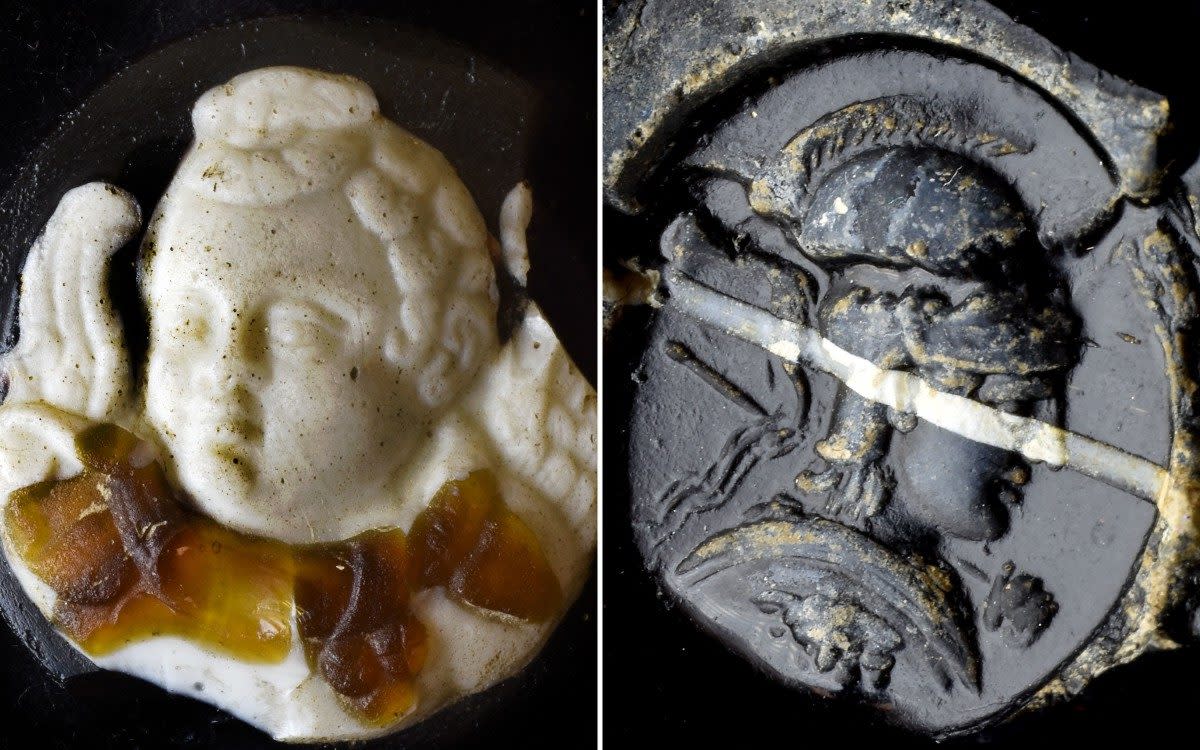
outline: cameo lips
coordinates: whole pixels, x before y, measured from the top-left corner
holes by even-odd
[[[55,622],[88,652],[99,656],[153,635],[176,634],[249,661],[278,662],[291,650],[293,617],[309,663],[361,718],[381,727],[410,712],[420,698],[414,680],[427,660],[427,629],[409,608],[414,592],[443,586],[452,598],[477,608],[525,621],[543,623],[562,608],[562,591],[533,532],[505,505],[494,477],[485,470],[446,484],[413,522],[411,544],[400,529],[367,532],[342,543],[294,547],[228,530],[182,505],[166,482],[152,447],[119,427],[100,424],[81,433],[76,442],[85,472],[71,479],[38,483],[14,492],[4,515],[16,553],[58,594]]]

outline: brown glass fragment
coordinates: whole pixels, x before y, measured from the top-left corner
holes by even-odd
[[[230,530],[188,508],[171,489],[150,445],[115,425],[98,425],[78,435],[77,448],[85,471],[71,479],[38,483],[14,492],[6,509],[6,527],[15,552],[57,593],[54,622],[91,655],[105,655],[138,640],[166,634],[181,636],[249,662],[278,662],[290,651],[293,606],[308,662],[366,722],[386,725],[413,709],[418,698],[415,682],[428,654],[428,634],[409,608],[414,590],[445,585],[452,598],[534,622],[550,618],[560,607],[562,593],[534,535],[504,503],[492,473],[482,470],[443,486],[413,524],[413,546],[399,529],[366,532],[342,543],[294,547]]]
[[[425,661],[425,629],[408,610],[412,585],[405,536],[400,530],[368,532],[344,543],[298,550],[295,591],[299,628],[310,664],[370,723],[387,724],[410,710],[416,702],[414,679]]]
[[[6,511],[7,528],[16,551],[57,594],[54,618],[59,627],[91,654],[104,655],[142,638],[163,634],[180,635],[249,662],[277,662],[287,655],[291,641],[291,557],[286,546],[238,534],[185,509],[173,496],[149,446],[114,425],[101,425],[83,432],[76,441],[85,471],[70,480],[37,484],[14,493]]]
[[[478,607],[533,621],[543,621],[554,615],[561,603],[561,589],[534,534],[503,502],[494,476],[488,471],[474,471],[466,479],[447,482],[414,522],[412,529],[413,552],[422,587],[444,586],[454,598]]]
[[[12,493],[8,507],[9,533],[18,554],[30,562],[30,569],[55,590],[59,597],[68,602],[83,604],[100,604],[114,599],[133,582],[137,570],[124,554],[120,537],[109,513],[101,505],[89,502],[95,480],[81,477],[61,482],[43,482]]]

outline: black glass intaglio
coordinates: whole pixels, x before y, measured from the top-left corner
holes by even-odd
[[[1196,227],[1194,174],[1169,169],[1167,99],[1100,71],[983,3],[760,2],[616,8],[606,20],[605,185],[609,207],[637,218],[613,222],[642,243],[610,244],[609,348],[631,373],[621,401],[620,466],[609,466],[610,487],[627,493],[633,538],[647,573],[686,618],[777,683],[872,706],[888,721],[937,738],[975,733],[1025,709],[1075,695],[1100,674],[1135,657],[1193,637],[1194,597],[1195,418]],[[729,693],[750,676],[725,668],[713,682]]]

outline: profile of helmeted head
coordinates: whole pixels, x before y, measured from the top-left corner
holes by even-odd
[[[1059,422],[1065,382],[1082,346],[1078,320],[1061,278],[1034,237],[1026,209],[1011,188],[986,167],[943,149],[902,147],[854,154],[830,168],[820,185],[811,189],[805,219],[795,228],[806,253],[830,272],[829,290],[817,306],[816,320],[824,336],[884,369],[913,372],[940,391],[980,401],[1003,412]],[[833,489],[830,506],[852,523],[867,522],[895,499],[903,504],[897,524],[977,541],[993,541],[1007,532],[1009,513],[1018,503],[1031,471],[1019,455],[955,435],[843,388],[838,393],[827,435],[815,444],[815,452],[831,466],[827,473],[801,475],[800,488]]]
[[[149,316],[150,345],[144,376],[145,418],[160,438],[176,480],[206,513],[243,530],[293,541],[327,540],[355,532],[353,518],[404,500],[390,497],[386,487],[420,448],[447,407],[498,345],[496,327],[497,296],[485,224],[465,186],[441,153],[384,118],[370,89],[357,79],[294,68],[267,68],[234,78],[200,97],[192,112],[196,138],[153,217],[141,257],[141,290]]]

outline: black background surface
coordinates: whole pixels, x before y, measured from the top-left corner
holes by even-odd
[[[584,374],[595,381],[594,251],[596,240],[596,9],[591,3],[545,0],[505,3],[420,3],[313,0],[138,0],[60,3],[0,1],[0,196],[1,277],[12,282],[14,261],[24,253],[31,224],[41,225],[52,208],[19,198],[34,166],[41,175],[87,168],[59,163],[88,157],[40,150],[71,126],[73,111],[110,77],[163,46],[211,28],[243,20],[297,15],[301,18],[365,19],[368,24],[398,24],[427,30],[478,55],[531,87],[542,102],[528,130],[543,148],[531,149],[527,175],[536,188],[530,287]],[[95,748],[256,748],[274,745],[267,736],[202,703],[169,695],[135,679],[109,673],[83,675],[62,683],[53,679],[15,633],[0,624],[0,747]],[[462,703],[414,730],[374,743],[370,747],[594,747],[596,715],[595,575],[541,655],[524,673],[479,697]],[[149,175],[146,183],[130,185],[148,213],[190,135],[182,131],[160,134],[125,170],[132,178]],[[554,217],[549,235],[538,240],[538,214]],[[144,127],[169,126],[180,118],[166,112]]]
[[[680,610],[674,608],[646,574],[631,535],[623,445],[626,438],[624,422],[631,389],[629,362],[634,355],[619,338],[605,341],[605,485],[604,667],[604,719],[606,744],[615,747],[828,747],[837,742],[858,747],[933,747],[933,742],[885,724],[873,710],[841,701],[827,701],[777,685],[692,624]],[[1031,0],[996,0],[995,5],[1063,47],[1104,70],[1168,96],[1176,129],[1165,147],[1173,156],[1175,172],[1188,168],[1200,153],[1200,91],[1195,84],[1194,60],[1200,21],[1200,3],[1142,2],[1138,3],[1038,2]],[[972,737],[942,743],[942,747],[988,746],[993,747],[1107,747],[1129,742],[1162,741],[1175,729],[1187,732],[1200,705],[1200,649],[1194,647],[1150,656],[1102,675],[1080,698],[1013,721]],[[652,250],[661,227],[604,208],[604,256],[606,263],[638,251]],[[624,331],[636,330],[641,319],[634,314],[621,326]]]

